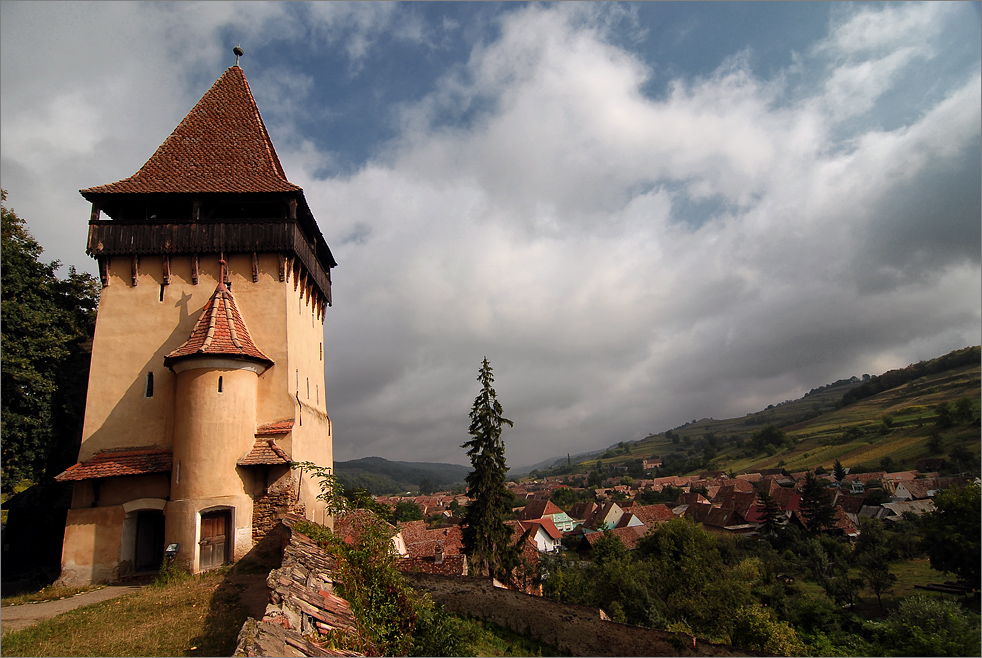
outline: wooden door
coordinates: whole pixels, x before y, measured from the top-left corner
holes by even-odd
[[[230,525],[230,512],[226,510],[201,515],[201,531],[199,545],[200,549],[199,560],[199,570],[206,570],[218,567],[225,563],[228,559]]]

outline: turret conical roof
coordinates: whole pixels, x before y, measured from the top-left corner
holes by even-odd
[[[255,345],[236,306],[234,299],[222,280],[213,295],[206,304],[187,341],[164,358],[164,365],[171,368],[176,361],[188,358],[209,356],[214,357],[239,358],[254,361],[269,366],[275,363]]]

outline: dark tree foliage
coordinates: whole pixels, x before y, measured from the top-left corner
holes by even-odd
[[[4,490],[9,491],[21,478],[37,481],[52,477],[74,461],[80,436],[88,375],[90,342],[93,333],[98,295],[97,283],[91,276],[71,269],[67,278],[61,280],[55,275],[59,262],[44,263],[39,260],[43,250],[14,211],[3,205],[2,210],[2,281],[0,319],[2,326],[2,426],[2,465],[0,473]],[[0,191],[0,200],[6,201],[6,191]]]
[[[966,365],[978,364],[982,353],[979,346],[975,346],[953,351],[944,356],[910,365],[902,369],[892,370],[877,376],[873,376],[869,380],[845,393],[840,402],[840,406],[846,406],[865,398],[901,385],[927,375]]]
[[[764,450],[769,446],[782,447],[788,444],[789,440],[784,431],[774,425],[768,425],[763,428],[752,435],[751,442],[752,449],[756,452],[760,452]]]
[[[756,504],[757,510],[762,520],[760,531],[763,536],[767,537],[775,535],[779,532],[786,518],[779,504],[770,494],[766,487],[761,487],[757,492],[757,500]]]
[[[481,382],[481,390],[471,408],[469,433],[472,438],[461,446],[466,448],[473,469],[466,479],[468,494],[472,501],[467,508],[462,531],[464,548],[474,572],[504,580],[508,578],[517,559],[511,547],[511,531],[503,521],[510,510],[512,495],[506,485],[507,470],[504,445],[501,435],[503,425],[513,426],[512,421],[505,418],[493,386],[493,372],[488,360],[484,357],[477,381]]]
[[[837,482],[841,482],[846,476],[846,472],[840,461],[836,459],[833,470],[833,474]]]
[[[939,491],[934,499],[936,509],[921,517],[921,546],[930,558],[931,567],[939,571],[956,574],[978,590],[980,586],[980,559],[982,527],[982,496],[979,485],[973,484],[964,487]]]
[[[808,473],[801,492],[800,511],[807,530],[817,533],[835,526],[835,509],[833,505],[833,499],[823,481],[818,479],[812,473]]]
[[[419,520],[423,520],[424,516],[420,507],[414,501],[400,501],[395,507],[391,516],[392,520],[396,522],[407,522]]]

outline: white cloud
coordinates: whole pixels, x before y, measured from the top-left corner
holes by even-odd
[[[424,22],[414,5],[313,3],[63,5],[59,12],[34,4],[2,3],[2,149],[4,185],[22,216],[52,218],[35,231],[52,256],[78,263],[88,209],[75,190],[130,175],[144,162],[231,59],[225,38],[243,42],[245,68],[289,177],[302,186],[338,261],[326,331],[328,394],[339,460],[373,453],[396,459],[460,461],[477,368],[485,355],[496,369],[498,393],[516,427],[506,435],[511,465],[635,438],[705,415],[720,417],[752,411],[840,377],[878,371],[979,341],[980,319],[978,66],[933,94],[921,113],[887,128],[876,113],[889,94],[923,95],[906,73],[938,56],[955,9],[913,4],[838,9],[827,39],[768,80],[753,71],[750,51],[734,53],[706,78],[678,76],[657,99],[643,92],[657,63],[645,60],[635,16],[605,4],[508,6],[495,34],[476,41],[467,61],[449,62],[436,88],[400,110],[399,136],[376,158],[345,178],[320,178],[336,157],[307,131],[335,109],[312,104],[322,64],[249,60],[253,50],[303,43],[315,54],[330,45],[346,53],[349,77],[369,76],[392,40],[427,52],[463,26]]]

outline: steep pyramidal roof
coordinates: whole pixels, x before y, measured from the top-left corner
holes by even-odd
[[[224,271],[215,292],[206,304],[189,338],[185,343],[165,357],[164,365],[171,368],[175,361],[191,357],[206,356],[241,358],[258,362],[268,366],[274,363],[252,341],[230,291],[224,285]]]
[[[302,189],[288,181],[276,153],[242,69],[238,65],[228,68],[153,155],[135,175],[117,182],[81,190],[82,195],[113,193],[232,193],[297,192]]]

